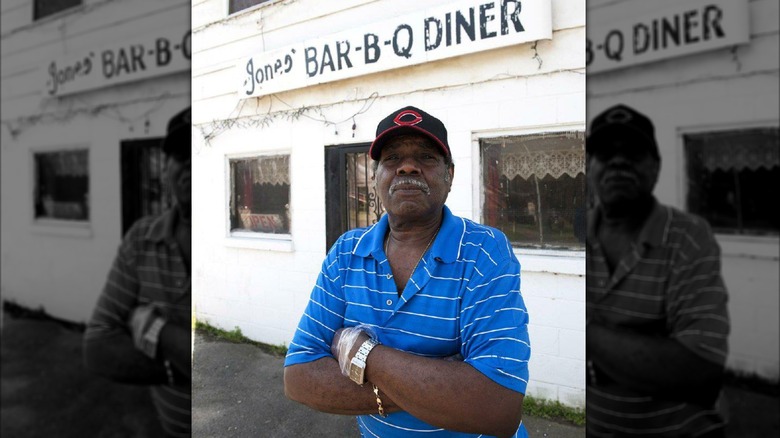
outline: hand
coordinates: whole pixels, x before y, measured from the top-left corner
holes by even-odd
[[[137,306],[133,311],[130,317],[129,322],[130,329],[134,344],[137,349],[143,351],[143,338],[145,333],[149,326],[157,315],[156,311],[157,307],[153,304]]]
[[[343,375],[349,376],[349,369],[352,359],[356,354],[359,348],[370,336],[358,327],[350,327],[348,328],[341,328],[336,331],[331,346],[331,353],[338,362]]]
[[[338,344],[342,334],[345,329],[343,328],[339,328],[335,333],[332,341],[331,348],[331,352],[332,356],[338,360],[339,355],[338,348]]]

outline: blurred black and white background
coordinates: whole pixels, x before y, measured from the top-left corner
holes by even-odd
[[[778,67],[780,1],[774,0],[687,0],[683,1],[593,0],[587,1],[587,112],[589,121],[606,108],[622,102],[652,118],[661,156],[661,172],[654,194],[660,202],[707,219],[721,248],[722,273],[729,295],[728,309],[731,321],[727,367],[733,385],[749,387],[755,392],[772,396],[772,403],[756,402],[755,409],[746,409],[739,397],[732,397],[732,417],[739,415],[739,420],[756,425],[756,429],[731,431],[736,436],[777,435],[778,383],[780,376],[780,304],[778,264],[780,249],[780,208],[775,200],[780,181],[780,147],[778,141],[780,85]]]
[[[160,212],[171,200],[161,184],[163,165],[160,144],[170,118],[190,103],[190,1],[114,0],[2,0],[2,260],[2,436],[154,436],[160,433],[146,388],[116,384],[86,372],[81,362],[81,336],[101,291],[124,232],[139,217]]]

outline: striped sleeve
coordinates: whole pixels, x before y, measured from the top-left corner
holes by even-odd
[[[134,244],[137,239],[137,234],[143,230],[138,226],[133,226],[120,246],[106,281],[105,285],[96,305],[91,319],[87,326],[84,337],[87,342],[100,338],[121,334],[129,335],[129,330],[127,322],[132,311],[137,304],[140,284],[138,279],[137,268],[134,263]]]
[[[520,291],[520,266],[515,256],[510,256],[481,277],[482,281],[477,284],[470,283],[463,297],[460,315],[461,352],[465,361],[492,380],[505,387],[524,394],[529,379],[528,362],[530,356],[530,345],[527,327],[528,315]]]
[[[323,357],[331,356],[330,347],[336,330],[343,327],[346,304],[343,291],[339,268],[339,251],[345,251],[338,242],[333,247],[324,260],[320,274],[312,291],[307,305],[289,347],[284,366],[287,366],[314,361]]]
[[[694,218],[695,222],[686,227],[681,224],[672,233],[680,233],[681,244],[676,263],[672,270],[669,281],[669,294],[667,304],[667,310],[670,335],[696,354],[714,363],[725,364],[728,351],[727,339],[730,328],[727,306],[727,294],[720,272],[720,249],[707,223]]]

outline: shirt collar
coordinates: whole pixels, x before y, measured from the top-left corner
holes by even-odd
[[[671,220],[671,215],[669,209],[663,206],[653,197],[653,206],[650,213],[644,223],[637,239],[638,243],[655,247],[664,245],[668,239],[669,228]],[[587,237],[590,242],[599,242],[596,238],[596,227],[601,218],[601,211],[597,206],[588,213],[587,224],[588,230]]]
[[[144,239],[154,242],[161,242],[166,240],[173,239],[174,233],[174,227],[177,217],[177,212],[175,207],[172,207],[164,212],[153,220],[144,237]]]
[[[443,211],[441,227],[431,247],[432,258],[448,263],[452,263],[458,259],[461,242],[465,233],[465,221],[453,215],[449,208],[445,205]],[[365,232],[356,245],[352,254],[363,257],[371,256],[378,258],[380,251],[383,252],[384,239],[389,227],[388,217],[385,213],[377,223],[373,225]]]
[[[639,243],[644,243],[650,246],[656,247],[664,245],[667,241],[671,219],[671,215],[669,209],[663,206],[654,199],[653,200],[654,204],[651,212],[644,224],[638,238]]]

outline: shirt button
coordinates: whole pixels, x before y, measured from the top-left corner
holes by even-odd
[[[386,302],[387,305],[389,306],[393,304],[393,301],[389,299]]]
[[[604,280],[600,280],[599,283],[600,286],[604,286],[605,285],[605,281]]]
[[[177,285],[175,286],[181,287],[183,283],[183,281],[181,280],[176,280],[175,284]]]

